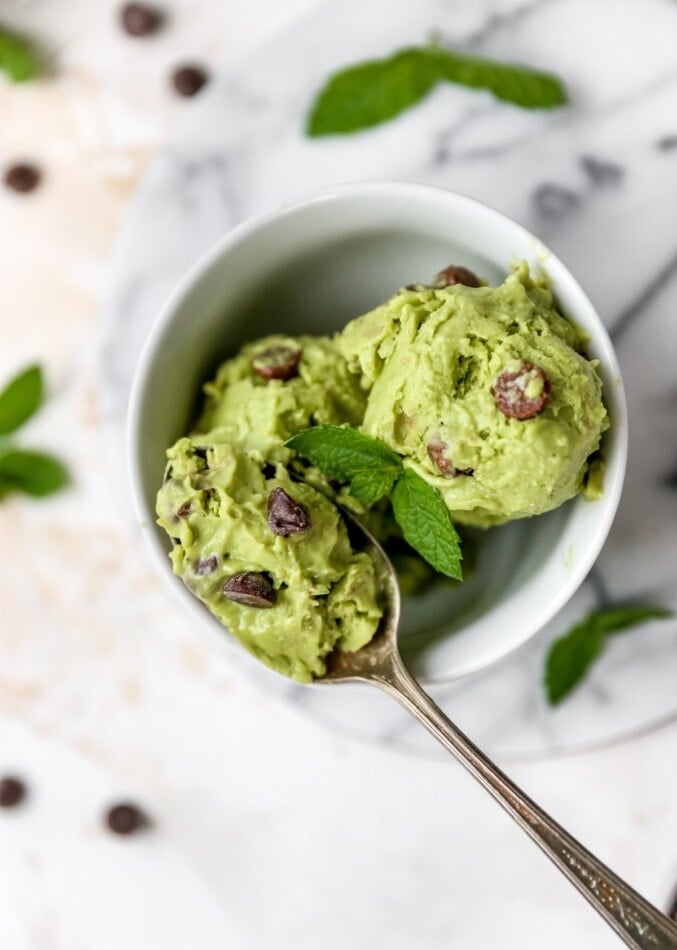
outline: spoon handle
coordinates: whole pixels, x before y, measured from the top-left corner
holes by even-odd
[[[628,946],[642,950],[677,950],[677,925],[624,882],[569,834],[518,787],[453,724],[411,676],[398,655],[391,658],[368,678],[398,701],[424,725],[447,750],[465,766],[528,834],[616,932]]]

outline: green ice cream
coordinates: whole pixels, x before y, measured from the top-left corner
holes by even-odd
[[[271,336],[245,346],[238,355],[222,364],[214,381],[205,384],[206,404],[197,424],[197,430],[204,433],[221,427],[228,439],[263,460],[288,462],[292,454],[283,443],[301,429],[313,425],[344,423],[353,426],[360,426],[366,406],[366,393],[358,375],[351,373],[333,342],[326,338],[305,336],[299,337]]]
[[[470,287],[459,284],[441,289],[405,289],[374,310],[350,323],[339,337],[339,349],[370,390],[361,429],[403,455],[409,465],[440,491],[457,522],[483,527],[552,510],[582,490],[590,456],[599,446],[601,434],[608,425],[596,363],[580,353],[586,337],[556,311],[549,288],[533,279],[524,263],[499,287]]]
[[[249,344],[219,368],[214,380],[205,385],[205,402],[193,432],[169,449],[166,479],[158,495],[159,523],[173,539],[172,565],[191,591],[260,660],[282,673],[304,682],[325,673],[327,656],[334,650],[355,651],[374,637],[382,613],[375,567],[367,553],[354,551],[336,501],[351,506],[382,541],[394,538],[396,555],[406,572],[409,590],[426,586],[432,570],[400,539],[386,498],[368,509],[284,446],[289,437],[312,425],[349,425],[385,442],[441,493],[457,522],[484,527],[553,509],[584,488],[591,456],[608,424],[596,364],[581,354],[584,336],[555,310],[551,293],[522,266],[499,287],[455,285],[438,289],[417,285],[349,324],[337,338],[272,336]],[[598,489],[603,465],[596,460],[590,486]],[[444,272],[466,278],[469,272],[453,267]]]
[[[309,485],[291,481],[283,465],[265,467],[249,454],[225,442],[214,444],[209,435],[180,439],[168,453],[167,478],[158,496],[159,523],[175,541],[171,556],[175,573],[181,576],[188,587],[252,654],[277,671],[303,682],[325,673],[325,657],[335,649],[354,651],[373,638],[381,613],[374,565],[367,553],[352,551],[346,527],[335,505]]]

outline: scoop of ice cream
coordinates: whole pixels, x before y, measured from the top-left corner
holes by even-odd
[[[221,365],[214,380],[204,385],[205,402],[195,431],[204,434],[207,442],[232,444],[260,462],[280,462],[293,468],[294,472],[331,499],[348,508],[381,540],[399,534],[388,504],[383,502],[369,508],[350,496],[346,488],[337,485],[316,469],[294,456],[283,444],[300,430],[315,424],[347,424],[357,427],[362,423],[368,395],[359,375],[350,371],[335,342],[325,337],[289,337],[276,335],[245,345],[238,354]]]
[[[199,432],[222,429],[222,441],[229,441],[261,459],[286,462],[292,456],[283,443],[301,429],[314,424],[348,424],[356,427],[361,423],[366,405],[366,393],[358,376],[350,372],[335,343],[328,338],[304,336],[298,337],[272,336],[244,346],[238,355],[221,364],[214,380],[205,385],[206,402],[196,427]]]
[[[283,465],[264,467],[248,453],[228,443],[214,443],[207,437],[182,438],[169,450],[166,480],[157,499],[158,522],[174,541],[171,557],[175,573],[248,650],[273,669],[303,682],[325,673],[325,657],[334,650],[355,651],[373,638],[381,615],[374,563],[366,553],[353,551],[341,513],[333,503],[309,485],[292,481]]]
[[[585,335],[557,312],[549,288],[532,277],[524,263],[499,287],[455,285],[439,288],[403,290],[381,306],[349,323],[338,339],[339,350],[370,389],[361,429],[405,456],[407,463],[439,490],[458,523],[487,526],[552,510],[581,490],[591,454],[597,449],[608,422],[596,363],[581,353]]]

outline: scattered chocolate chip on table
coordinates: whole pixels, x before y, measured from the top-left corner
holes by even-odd
[[[172,76],[172,81],[175,91],[180,95],[184,97],[191,97],[197,94],[208,81],[209,77],[205,70],[198,66],[192,65],[186,65],[176,69]]]
[[[29,193],[36,189],[40,183],[42,175],[40,171],[35,165],[28,163],[16,163],[8,167],[4,174],[4,183],[7,188],[19,193]]]
[[[123,28],[130,36],[143,37],[151,35],[161,28],[165,19],[164,11],[154,6],[142,3],[127,3],[120,9],[120,21]]]
[[[139,807],[132,803],[126,802],[112,806],[106,814],[105,819],[106,825],[111,832],[120,835],[131,835],[149,827],[151,823],[149,818]]]
[[[5,808],[9,808],[17,806],[22,803],[28,793],[25,785],[21,780],[14,776],[5,776],[0,779],[0,807]]]

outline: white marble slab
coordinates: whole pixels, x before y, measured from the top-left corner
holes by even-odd
[[[677,70],[673,64],[677,7],[659,0],[634,5],[620,0],[552,0],[464,4],[434,0],[345,1],[320,7],[248,56],[193,103],[186,120],[155,160],[130,210],[118,248],[108,309],[102,364],[107,428],[111,446],[119,448],[129,385],[137,355],[161,303],[190,263],[238,220],[318,186],[340,180],[387,178],[427,182],[471,194],[510,214],[540,235],[566,262],[590,294],[616,340],[630,401],[631,441],[627,487],[611,537],[590,579],[569,607],[535,639],[511,658],[465,682],[435,688],[434,695],[483,746],[498,754],[523,756],[597,745],[646,730],[677,712],[677,622],[655,623],[615,640],[584,686],[555,712],[545,706],[540,683],[544,652],[555,635],[592,606],[623,598],[677,604],[677,415],[677,385],[673,355],[677,340],[677,236],[674,225],[674,201],[677,196]],[[349,62],[388,53],[396,47],[424,40],[435,32],[452,45],[553,70],[566,80],[572,99],[567,109],[532,114],[500,103],[487,95],[447,86],[436,89],[423,104],[388,125],[350,137],[309,140],[303,136],[303,121],[314,91],[331,71]],[[427,746],[416,725],[377,698],[350,690],[325,693],[282,684],[279,688],[332,726],[411,749]]]
[[[34,358],[45,365],[50,398],[21,438],[62,455],[73,473],[72,487],[42,504],[16,497],[0,505],[0,772],[18,772],[30,785],[24,808],[0,812],[0,947],[4,950],[344,950],[467,950],[571,950],[612,950],[619,942],[556,871],[459,767],[420,745],[421,756],[403,754],[420,736],[397,736],[397,746],[351,739],[345,717],[330,731],[321,716],[242,676],[230,653],[201,641],[152,575],[111,489],[123,494],[124,480],[111,481],[101,422],[101,400],[105,394],[109,433],[120,424],[102,381],[100,337],[111,245],[140,172],[181,115],[191,115],[201,102],[174,98],[166,85],[171,67],[188,56],[224,73],[238,54],[247,58],[235,75],[248,77],[263,61],[254,44],[271,38],[270,56],[282,57],[280,26],[294,15],[317,7],[315,40],[326,56],[350,58],[370,17],[368,4],[334,36],[335,12],[323,12],[318,0],[159,0],[171,13],[166,29],[147,43],[128,39],[116,27],[119,0],[3,0],[0,19],[41,38],[58,67],[48,79],[16,89],[0,81],[0,161],[34,157],[44,167],[44,187],[25,201],[0,189],[2,304],[0,308],[0,379]],[[676,722],[633,741],[582,754],[511,763],[508,770],[525,789],[652,900],[663,904],[677,880],[677,810],[674,806]],[[576,95],[582,99],[631,93],[639,76],[650,86],[657,69],[671,72],[673,2],[573,4],[543,1],[551,12],[532,27],[524,16],[486,42],[498,56],[513,48],[533,62],[552,25],[568,63],[578,56]],[[618,217],[637,245],[613,278],[639,282],[645,268],[669,256],[671,200],[660,205],[653,190],[661,172],[666,196],[674,195],[674,152],[652,152],[651,141],[671,127],[673,90],[655,91],[661,114],[637,108],[621,139],[647,159],[624,182],[635,196]],[[538,707],[539,644],[512,677],[498,668],[492,693],[468,682],[452,701],[460,722],[494,749],[542,749],[544,709]],[[628,637],[599,669],[579,732],[622,714],[631,728],[665,712],[669,693],[651,678],[675,679],[661,630],[641,641],[654,655],[641,659]],[[674,440],[666,415],[660,459],[640,464],[641,430],[627,524],[637,505],[637,543],[649,549],[644,524],[669,522],[666,498],[654,516],[643,508],[639,485],[662,467]],[[130,796],[151,812],[153,831],[130,840],[113,839],[102,827],[102,814],[110,803]],[[450,18],[449,35],[467,36],[513,3],[448,1],[438,7]],[[185,266],[179,255],[158,272],[140,271],[148,308],[137,301],[130,313],[143,333],[159,296]],[[638,42],[621,57],[622,68],[598,88],[599,58],[621,29]],[[619,240],[617,224],[599,233],[594,216],[584,230],[591,247]],[[387,17],[372,30],[373,50],[398,39]],[[596,702],[614,668],[614,690],[627,689],[625,704]],[[596,289],[614,318],[622,301],[610,280]],[[673,289],[667,286],[647,314],[665,322]],[[585,45],[577,56],[569,17],[585,18]],[[618,191],[597,191],[609,216]],[[107,332],[130,344],[123,324],[108,323]],[[506,177],[501,190],[507,208],[516,185]],[[469,126],[468,149],[489,132]],[[647,345],[628,339],[627,363]],[[588,209],[578,219],[573,235],[583,234]],[[530,175],[527,154],[515,166]],[[522,742],[515,725],[534,731]],[[581,186],[573,159],[570,182]],[[493,111],[492,134],[504,112]],[[133,208],[128,232],[141,220]]]

